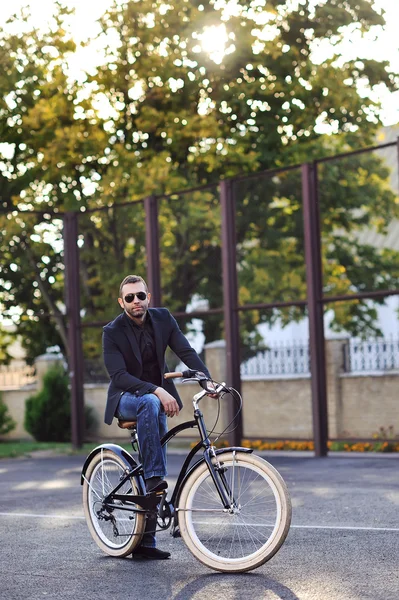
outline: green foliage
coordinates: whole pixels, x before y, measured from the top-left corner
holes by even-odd
[[[104,56],[84,81],[68,80],[66,64],[76,48],[67,26],[66,9],[59,7],[52,29],[17,34],[0,30],[0,131],[2,135],[0,194],[3,208],[102,209],[79,216],[82,303],[87,321],[108,321],[119,312],[116,299],[119,282],[128,272],[146,273],[144,211],[141,199],[150,194],[162,195],[193,186],[218,183],[219,179],[305,161],[372,143],[379,123],[379,106],[357,89],[381,84],[396,90],[395,78],[386,61],[349,60],[341,54],[340,43],[351,30],[366,33],[385,22],[369,0],[304,1],[297,5],[287,0],[237,2],[234,16],[224,19],[222,3],[175,0],[173,6],[162,1],[140,0],[114,4],[103,14],[98,42],[104,45]],[[388,173],[377,156],[372,154],[324,165],[320,172],[325,293],[333,294],[398,287],[398,253],[373,248],[363,241],[360,233],[371,226],[383,232],[399,210],[387,181]],[[240,303],[304,300],[306,296],[300,171],[235,183]],[[64,283],[61,222],[49,215],[41,225],[35,216],[11,215],[0,217],[0,246],[4,257],[0,283],[0,298],[6,315],[13,315],[31,358],[52,345],[68,348],[64,319]],[[202,300],[212,309],[222,306],[219,191],[215,185],[202,191],[160,200],[161,261],[163,301],[176,312]],[[375,331],[375,305],[359,302],[334,307],[333,327],[359,333]],[[253,311],[242,316],[242,338],[246,351],[260,343],[254,327],[261,322],[288,321],[304,316],[299,307],[268,311]],[[223,23],[226,30],[226,52],[221,62],[200,45],[205,29]],[[87,356],[99,355],[99,330],[84,328],[84,349]],[[223,322],[213,314],[203,322],[207,342],[222,336]],[[317,64],[311,48],[330,41],[332,56]],[[340,135],[324,136],[317,133],[320,123]],[[138,201],[120,209],[107,208],[114,202]]]
[[[4,435],[15,429],[16,425],[15,421],[12,418],[9,414],[8,409],[2,398],[0,393],[0,435]]]
[[[84,409],[85,421],[85,433],[88,438],[95,437],[98,426],[98,421],[96,413],[93,407],[85,405]]]
[[[65,442],[71,440],[71,412],[69,382],[69,377],[61,365],[56,365],[48,370],[43,379],[43,389],[26,400],[24,427],[38,442]],[[85,406],[85,426],[86,434],[93,433],[97,427],[97,419],[93,407]]]
[[[70,397],[68,377],[62,366],[53,366],[45,375],[43,379],[43,389],[31,396],[26,401],[25,418],[24,425],[26,430],[38,441],[44,442],[53,441],[62,442],[70,440],[71,425],[70,420]]]
[[[395,432],[394,425],[389,425],[391,426],[385,427],[381,426],[377,432],[373,433],[373,438],[376,439],[385,441],[390,440],[395,440],[399,443],[399,436]]]
[[[9,333],[5,331],[0,327],[0,365],[8,365],[12,358],[8,351],[8,346],[12,343],[13,337]]]

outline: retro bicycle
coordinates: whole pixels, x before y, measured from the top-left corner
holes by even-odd
[[[181,537],[191,552],[200,562],[217,571],[235,573],[253,570],[272,558],[286,539],[291,521],[291,502],[287,488],[281,476],[273,466],[247,448],[241,447],[216,448],[212,443],[198,404],[205,395],[216,392],[219,399],[227,394],[242,399],[234,389],[206,378],[203,373],[189,369],[182,372],[166,373],[165,378],[181,377],[185,381],[196,380],[203,389],[193,397],[194,418],[171,429],[161,440],[162,445],[167,444],[179,432],[192,428],[198,428],[200,440],[189,452],[183,464],[170,498],[167,497],[167,481],[162,481],[151,493],[146,492],[135,421],[118,422],[122,428],[130,430],[133,450],[138,453],[138,461],[126,450],[115,444],[103,444],[94,449],[87,458],[82,469],[83,501],[85,518],[94,541],[107,554],[117,557],[124,557],[132,553],[139,544],[145,529],[147,515],[156,513],[158,530],[171,528],[172,535]],[[202,455],[193,466],[189,464],[201,449]]]

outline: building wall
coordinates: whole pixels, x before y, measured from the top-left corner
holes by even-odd
[[[369,438],[383,426],[386,430],[390,425],[399,435],[399,373],[388,372],[369,375],[358,375],[343,373],[343,346],[348,343],[346,339],[338,340],[326,341],[327,383],[330,438]],[[312,409],[310,376],[276,378],[245,378],[242,383],[244,436],[254,438],[283,438],[312,439]],[[106,425],[103,420],[107,389],[107,384],[85,384],[85,403],[93,408],[97,417],[98,427],[95,435],[98,440],[127,439],[128,434],[117,426],[116,420],[111,426]],[[17,425],[17,429],[2,437],[8,439],[30,438],[29,434],[23,428],[25,400],[36,391],[37,387],[31,385],[21,389],[2,390],[2,397]],[[225,350],[223,342],[209,344],[206,350],[206,359],[215,380],[225,381]],[[191,399],[198,390],[196,384],[176,384],[185,406],[179,416],[169,420],[169,428],[193,418]],[[218,409],[218,400],[205,397],[200,405],[209,429],[214,426]],[[37,367],[39,387],[45,370],[54,364],[54,358],[39,357]],[[222,431],[227,424],[227,398],[221,400],[221,416],[215,431]],[[195,430],[191,429],[184,433],[196,438]]]
[[[1,393],[2,399],[8,408],[8,413],[16,423],[16,428],[5,436],[0,436],[0,439],[32,439],[29,433],[25,431],[24,425],[25,403],[27,398],[36,392],[36,385],[31,385],[20,389],[2,390]]]
[[[248,379],[242,382],[242,393],[244,401],[243,412],[244,435],[248,437],[296,438],[307,439],[312,437],[311,400],[310,378],[277,379]]]
[[[369,437],[381,427],[388,428],[392,426],[396,434],[399,434],[399,374],[379,374],[364,376],[355,376],[347,374],[342,377],[342,392],[344,400],[342,404],[342,435],[353,437]]]
[[[119,428],[115,418],[112,425],[108,425],[104,423],[104,413],[108,386],[103,384],[99,385],[85,384],[85,403],[90,406],[95,410],[98,424],[97,435],[98,439],[129,439],[129,433]],[[192,400],[192,396],[198,392],[198,388],[196,384],[187,384],[183,385],[177,385],[183,404],[183,409],[178,416],[168,420],[169,429],[184,422],[193,420]],[[216,419],[217,413],[217,400],[207,397],[201,401],[201,409],[208,425],[213,425]],[[191,437],[196,437],[194,429],[190,429],[183,435]],[[225,417],[223,413],[217,427],[221,428],[225,422]]]

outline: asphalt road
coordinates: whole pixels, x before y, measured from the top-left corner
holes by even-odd
[[[48,456],[0,461],[0,598],[6,600],[70,599],[81,600],[160,600],[240,599],[270,600],[399,600],[399,457],[333,457],[317,459],[295,455],[285,456],[269,455],[268,459],[280,472],[288,484],[293,504],[293,523],[286,542],[274,558],[253,573],[238,575],[226,575],[214,572],[201,565],[188,551],[181,539],[173,539],[166,531],[159,535],[159,547],[173,552],[170,561],[140,562],[128,559],[114,559],[102,554],[92,540],[83,517],[81,498],[80,473],[83,457]],[[171,481],[175,477],[182,459],[181,455],[171,455],[169,461]]]

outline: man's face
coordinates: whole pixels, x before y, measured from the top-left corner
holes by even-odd
[[[122,297],[118,298],[118,301],[120,305],[131,318],[143,320],[147,311],[149,305],[151,294],[146,292],[145,285],[141,282],[134,283],[129,283],[124,285],[122,289]],[[138,298],[136,294],[144,294],[146,295],[145,299]]]

